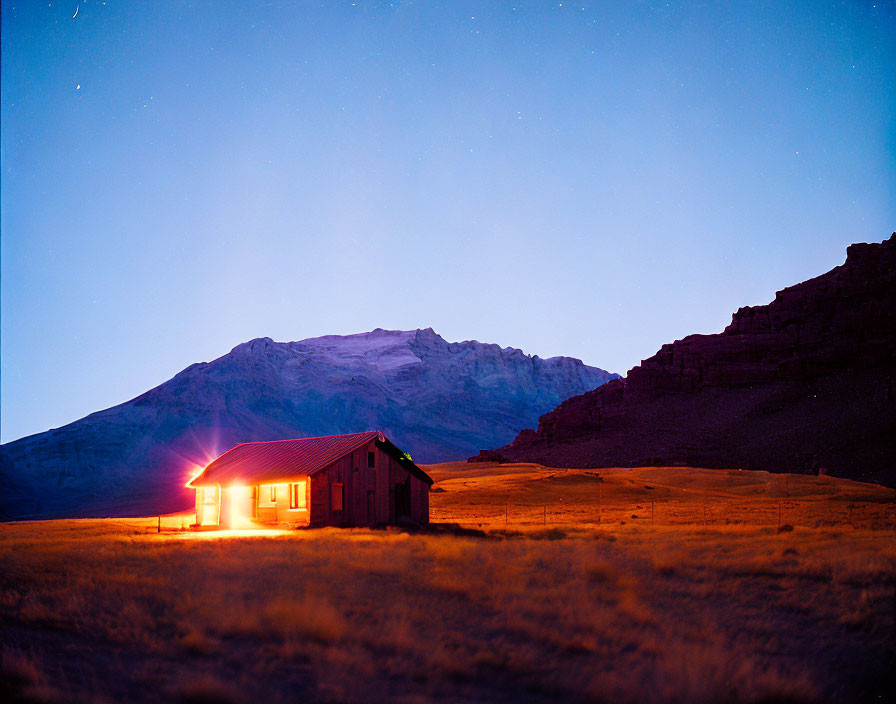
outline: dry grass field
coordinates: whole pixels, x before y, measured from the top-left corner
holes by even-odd
[[[505,527],[522,528],[543,525],[649,525],[756,526],[849,527],[864,529],[896,529],[896,491],[884,487],[824,476],[775,474],[759,471],[721,470],[675,467],[588,470],[547,468],[534,464],[500,464],[459,462],[428,466],[427,470],[436,481],[430,516],[433,522],[452,522],[491,528]]]
[[[0,524],[0,611],[3,701],[372,702],[738,702],[891,701],[894,659],[894,597],[896,593],[896,540],[893,490],[827,478],[662,468],[589,472],[524,465],[462,465],[435,465],[431,531],[336,529],[231,533],[182,533],[180,516],[145,519],[77,520]]]

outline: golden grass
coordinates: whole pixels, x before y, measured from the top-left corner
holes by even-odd
[[[157,534],[157,519],[55,521],[0,524],[0,605],[2,676],[6,688],[22,701],[145,701],[224,702],[359,701],[792,702],[870,700],[887,692],[894,656],[892,604],[896,593],[896,544],[892,530],[802,526],[780,533],[774,525],[650,525],[642,521],[495,526],[476,535],[444,529],[418,533],[330,529],[230,535],[178,532],[179,518],[171,518]],[[509,482],[543,480],[542,468],[515,468],[501,476],[477,468],[468,475],[439,477],[448,490],[432,494],[433,513],[459,510],[461,492],[469,498],[465,524],[476,526]],[[593,480],[575,480],[549,488],[556,502],[575,503]],[[657,491],[635,487],[621,471],[619,492]],[[862,485],[845,489],[874,499],[876,490]],[[739,502],[751,496],[736,486],[730,493]],[[658,474],[636,480],[660,487]],[[843,500],[843,486],[834,486],[832,502]],[[476,482],[480,489],[460,488],[459,482]],[[816,487],[813,502],[825,503]]]
[[[884,487],[825,476],[771,474],[767,472],[670,467],[616,468],[593,470],[550,468],[535,464],[447,463],[426,467],[436,482],[431,499],[431,520],[488,528],[511,527],[522,529],[535,526],[571,526],[633,523],[643,525],[763,526],[846,527],[879,530],[896,529],[896,491]]]

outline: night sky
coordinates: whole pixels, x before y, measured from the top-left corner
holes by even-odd
[[[431,326],[450,342],[476,338],[547,357],[563,353],[621,374],[671,340],[696,332],[719,332],[741,305],[768,303],[780,289],[842,264],[848,243],[883,240],[896,228],[896,5],[892,2],[445,2],[52,2],[2,2],[2,441],[42,431],[143,393],[195,361],[209,360],[256,336],[292,341],[318,335]]]

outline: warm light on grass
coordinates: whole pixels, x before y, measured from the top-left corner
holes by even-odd
[[[896,547],[891,489],[824,477],[777,477],[764,473],[648,468],[594,471],[505,465],[490,467],[461,465],[437,470],[439,490],[430,495],[436,524],[420,532],[358,529],[274,530],[243,523],[251,513],[251,487],[203,488],[197,507],[221,514],[224,530],[188,531],[184,515],[0,524],[0,620],[4,625],[0,671],[23,701],[118,701],[123,690],[149,693],[133,701],[393,701],[408,704],[443,701],[750,702],[877,701],[892,679]],[[277,504],[290,505],[288,484],[275,487]],[[259,487],[259,504],[271,507],[271,485]]]
[[[157,533],[158,518],[0,524],[0,564],[4,565],[0,612],[4,628],[1,677],[12,678],[24,701],[113,701],[125,689],[150,693],[133,701],[297,701],[297,685],[303,701],[391,701],[413,703],[448,701],[746,702],[875,701],[890,679],[896,546],[887,531],[800,528],[783,534],[770,527],[647,527],[625,524],[484,533],[439,528],[418,534],[360,529],[178,531]],[[270,673],[297,673],[292,680]]]
[[[243,528],[241,529],[224,529],[211,531],[189,532],[182,532],[176,533],[173,537],[185,540],[215,540],[229,538],[261,538],[289,536],[295,536],[296,531],[270,528]]]

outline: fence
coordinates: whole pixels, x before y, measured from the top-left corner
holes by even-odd
[[[788,499],[782,500],[709,501],[704,502],[660,500],[637,503],[566,503],[537,505],[513,503],[432,507],[431,521],[490,526],[522,526],[586,524],[622,525],[627,524],[665,526],[683,525],[712,526],[734,525],[775,527],[796,526],[813,528],[841,526],[867,530],[896,530],[896,507],[893,503],[869,502],[805,501]]]
[[[169,533],[190,531],[190,527],[195,521],[195,514],[194,512],[179,514],[171,514],[153,517],[127,519],[123,519],[135,528],[144,532],[161,533]]]
[[[611,525],[672,526],[742,526],[769,527],[796,526],[812,528],[833,527],[847,527],[864,530],[896,530],[896,504],[880,502],[858,502],[781,499],[782,500],[704,501],[657,500],[644,502],[622,503],[561,502],[552,504],[494,503],[458,503],[451,506],[431,506],[430,522],[486,526],[492,528],[508,526]],[[187,531],[196,518],[194,513],[133,520],[138,521],[143,531],[165,533]]]

